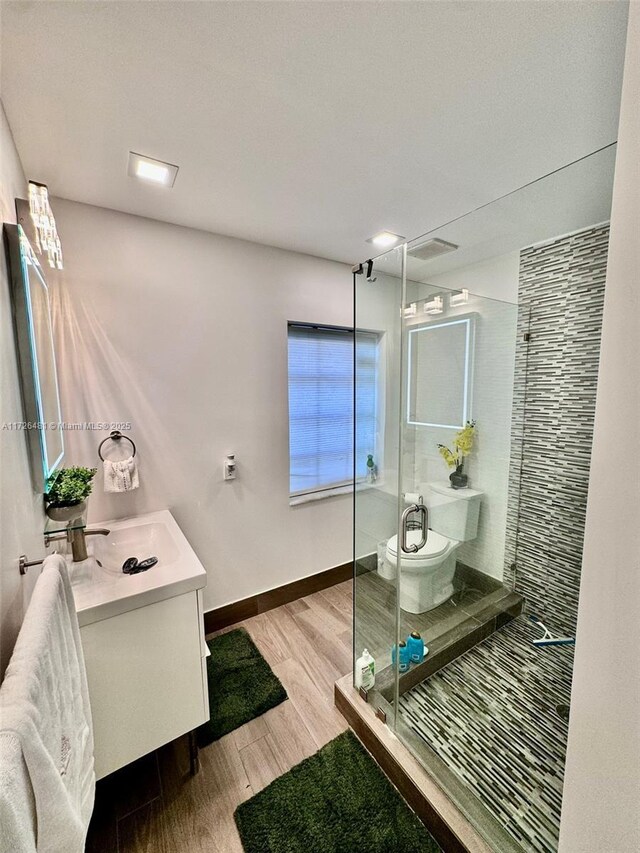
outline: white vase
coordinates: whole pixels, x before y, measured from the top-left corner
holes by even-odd
[[[58,522],[69,522],[74,520],[83,516],[87,508],[87,501],[86,499],[75,504],[67,506],[58,506],[50,504],[46,506],[46,515],[52,520]]]

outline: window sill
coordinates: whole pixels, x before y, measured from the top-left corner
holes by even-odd
[[[301,495],[290,496],[289,505],[294,506],[342,495],[353,493],[353,484],[346,485]],[[382,484],[381,479],[373,483],[367,482],[356,483],[356,491],[359,493],[367,490],[380,488]]]

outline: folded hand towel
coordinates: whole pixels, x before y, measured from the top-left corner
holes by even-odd
[[[93,806],[95,787],[92,722],[84,661],[76,612],[65,561],[58,554],[47,558],[37,582],[0,691],[0,750],[9,763],[0,776],[0,813],[3,818],[0,851],[14,853],[15,847],[5,848],[5,837],[16,836],[27,840],[35,827],[35,849],[26,841],[19,850],[36,850],[40,853],[82,853]],[[33,796],[23,798],[22,811],[17,806],[14,785],[25,786],[25,767]],[[10,827],[5,834],[4,819]]]
[[[126,459],[117,461],[104,460],[103,464],[104,480],[104,491],[110,493],[118,493],[130,491],[139,487],[139,479],[137,465],[133,456]]]

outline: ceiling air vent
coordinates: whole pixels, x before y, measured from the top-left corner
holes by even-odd
[[[458,248],[458,245],[437,238],[433,238],[425,242],[407,250],[408,255],[424,261],[429,260],[446,253],[454,251]]]

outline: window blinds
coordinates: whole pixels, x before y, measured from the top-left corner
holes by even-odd
[[[288,338],[290,491],[291,496],[321,491],[349,484],[353,481],[354,439],[353,403],[354,334],[352,330],[289,324]],[[377,385],[378,337],[375,333],[357,331],[356,339],[357,404],[356,411],[356,478],[365,478],[367,454],[372,454],[377,463],[375,446],[378,397]]]

